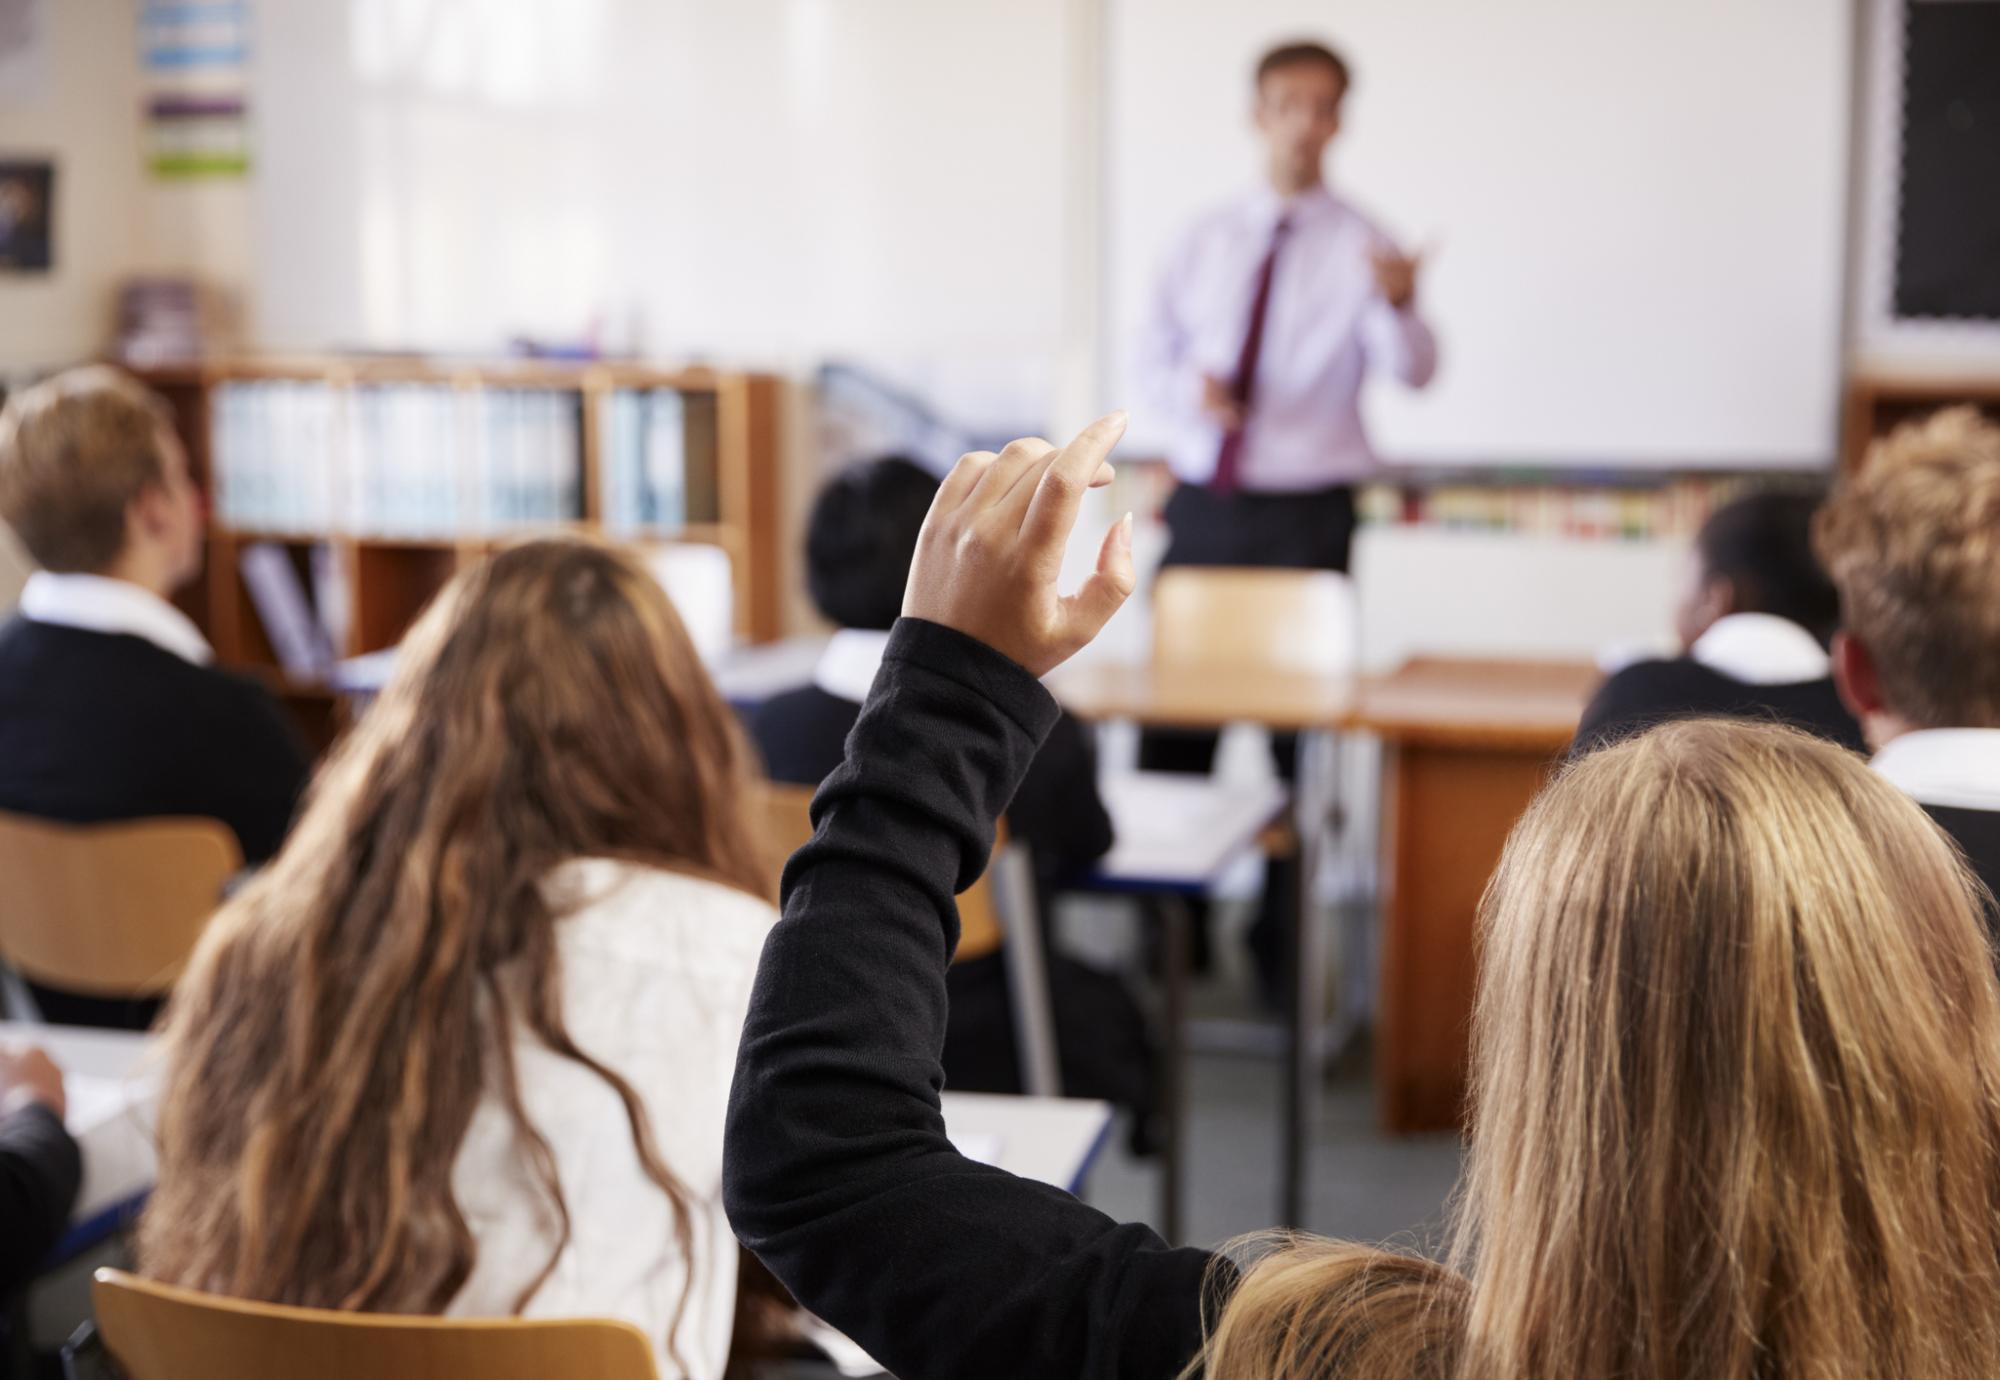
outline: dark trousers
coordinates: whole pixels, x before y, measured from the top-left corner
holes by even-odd
[[[1221,496],[1201,486],[1182,485],[1171,495],[1164,512],[1171,540],[1161,565],[1317,569],[1347,572],[1356,520],[1355,493],[1349,485],[1301,493],[1235,493]],[[1295,859],[1278,858],[1267,869],[1262,901],[1248,940],[1266,998],[1282,1005],[1284,952],[1301,881]],[[1141,733],[1138,763],[1143,770],[1206,774],[1212,770],[1219,735],[1211,731],[1154,730]],[[1271,740],[1276,771],[1288,782],[1296,777],[1297,735],[1276,733]],[[1197,968],[1206,968],[1210,938],[1206,913],[1198,914],[1193,937]]]

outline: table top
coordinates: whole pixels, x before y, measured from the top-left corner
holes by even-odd
[[[1284,731],[1340,727],[1351,712],[1356,681],[1350,676],[1235,671],[1208,667],[1096,662],[1058,669],[1045,683],[1071,713],[1085,719],[1132,719],[1149,726],[1205,729],[1251,721]]]
[[[1430,746],[1559,752],[1568,746],[1602,673],[1588,663],[1442,658],[1414,658],[1394,673],[1361,680],[1350,725],[1390,740]]]
[[[82,1149],[84,1183],[73,1216],[82,1222],[150,1190],[157,1169],[154,1126],[159,1091],[157,1075],[146,1063],[154,1042],[145,1034],[0,1021],[0,1041],[41,1045],[64,1070],[69,1105],[65,1120]],[[1103,1101],[946,1092],[942,1100],[948,1131],[963,1153],[1014,1173],[1072,1191],[1080,1184],[1108,1134],[1113,1109]]]
[[[1263,830],[1285,811],[1289,794],[1279,781],[1222,782],[1206,776],[1149,772],[1104,773],[1099,780],[1100,794],[1113,821],[1114,847],[1098,866],[1093,882],[1128,889],[1206,889],[1246,851],[1255,846]]]
[[[1591,663],[1421,657],[1386,675],[1341,676],[1225,671],[1210,668],[1098,662],[1060,669],[1049,677],[1048,687],[1070,711],[1085,719],[1130,719],[1151,727],[1217,728],[1235,722],[1258,723],[1277,730],[1361,729],[1392,740],[1440,746],[1555,752],[1568,745],[1601,673]]]
[[[948,1134],[962,1154],[1020,1176],[1076,1193],[1108,1136],[1113,1112],[1107,1102],[1090,1099],[1054,1098],[945,1091],[941,1099]]]

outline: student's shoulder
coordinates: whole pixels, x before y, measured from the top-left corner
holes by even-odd
[[[550,878],[546,893],[563,915],[569,943],[630,962],[754,964],[767,934],[779,917],[772,903],[717,880],[683,871],[597,857],[569,862]]]

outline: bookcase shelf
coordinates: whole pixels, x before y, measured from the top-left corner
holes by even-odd
[[[1847,385],[1843,431],[1842,465],[1849,473],[1860,468],[1870,444],[1902,423],[1952,405],[1971,404],[2000,419],[2000,372],[1932,371],[1878,369],[1854,373]]]
[[[338,571],[346,632],[333,653],[347,657],[392,646],[452,573],[512,540],[550,533],[599,532],[638,544],[693,543],[721,547],[731,556],[737,634],[750,642],[781,636],[783,552],[779,549],[781,381],[772,375],[623,363],[458,362],[396,357],[250,357],[137,370],[136,375],[167,399],[212,513],[203,578],[179,601],[209,637],[222,664],[257,675],[299,709],[309,731],[331,725],[331,691],[284,671],[242,575],[241,554],[255,543],[275,545],[306,576],[317,547]],[[651,422],[643,438],[629,429],[634,414]]]

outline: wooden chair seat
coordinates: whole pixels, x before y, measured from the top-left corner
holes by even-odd
[[[127,1380],[441,1380],[445,1377],[477,1377],[481,1380],[550,1380],[554,1377],[590,1377],[594,1380],[658,1380],[651,1341],[631,1324],[609,1320],[462,1319],[350,1313],[252,1303],[149,1282],[122,1271],[104,1269],[94,1275],[93,1298],[98,1327],[110,1356]]]

